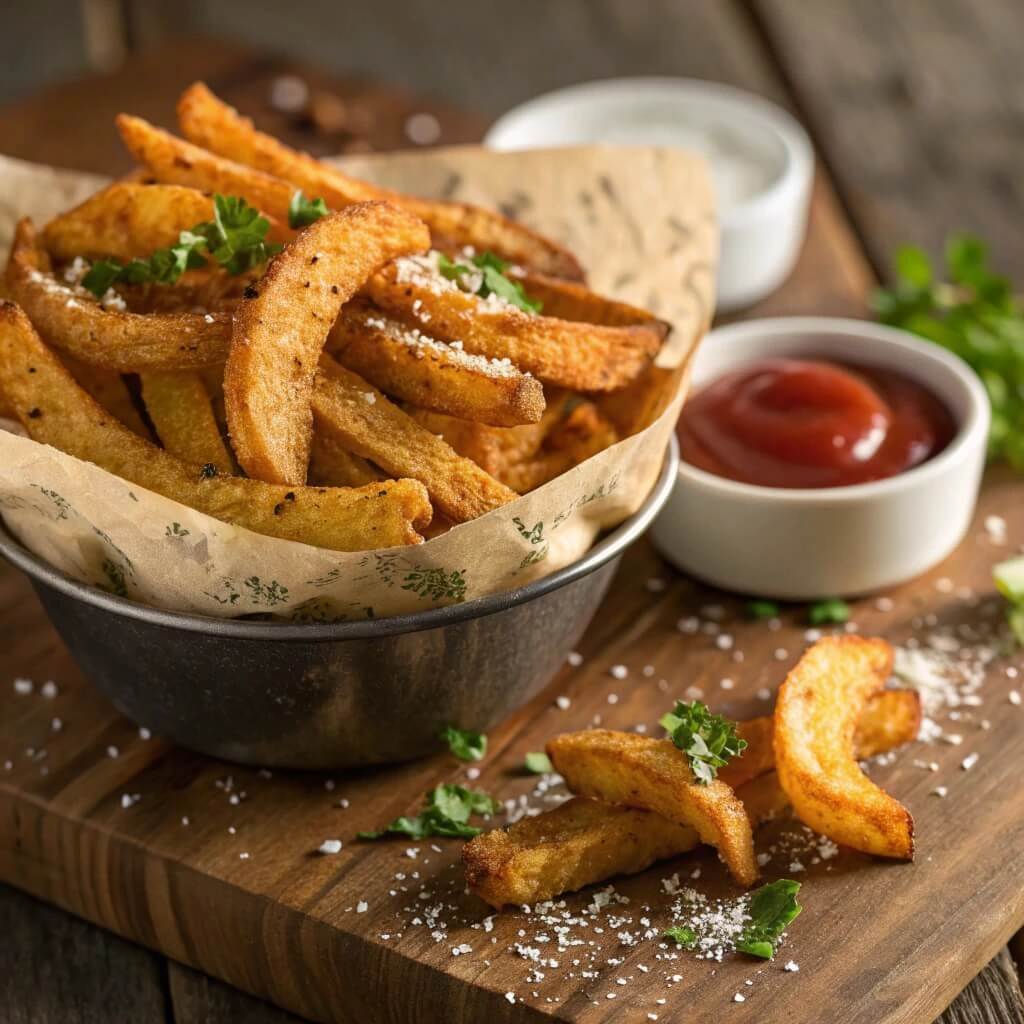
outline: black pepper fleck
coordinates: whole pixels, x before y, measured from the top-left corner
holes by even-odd
[[[210,479],[215,477],[218,475],[218,471],[215,465],[211,463],[205,463],[201,469],[201,477],[204,479]]]
[[[33,407],[28,413],[29,418],[35,419],[41,417],[43,414],[42,410],[37,407]]]
[[[247,299],[254,299],[259,297],[259,291],[252,285],[247,285],[243,292],[243,297]]]

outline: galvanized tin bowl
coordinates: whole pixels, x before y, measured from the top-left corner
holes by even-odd
[[[161,736],[203,753],[243,763],[292,768],[325,769],[408,760],[438,749],[438,732],[446,725],[486,730],[529,699],[548,682],[593,617],[625,549],[644,532],[671,492],[679,459],[674,439],[657,482],[641,508],[573,564],[521,588],[463,604],[397,617],[329,624],[290,624],[218,619],[160,610],[113,596],[57,572],[18,544],[0,523],[0,553],[28,575],[50,619],[85,674],[125,715]]]

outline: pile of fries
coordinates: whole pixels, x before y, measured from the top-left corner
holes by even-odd
[[[823,639],[809,648],[781,687],[774,715],[739,723],[735,730],[747,746],[705,784],[693,775],[685,754],[671,740],[599,729],[556,736],[547,745],[548,756],[574,797],[552,810],[480,836],[465,844],[463,858],[469,889],[496,908],[546,900],[617,875],[640,872],[656,861],[682,855],[704,843],[715,847],[738,885],[750,887],[759,875],[752,831],[791,803],[797,819],[836,842],[867,853],[907,861],[914,859],[913,820],[908,810],[864,775],[857,762],[891,750],[916,738],[922,717],[917,691],[884,688],[892,670],[893,652],[884,640],[849,636]]]
[[[0,414],[20,421],[29,436],[210,516],[264,534],[340,551],[359,551],[414,544],[513,501],[646,425],[645,401],[656,377],[651,367],[670,329],[647,312],[591,293],[571,252],[491,210],[397,194],[352,177],[262,134],[198,82],[179,98],[179,138],[135,117],[120,115],[117,130],[140,168],[39,229],[26,219],[19,222],[3,280],[8,300],[0,304]]]

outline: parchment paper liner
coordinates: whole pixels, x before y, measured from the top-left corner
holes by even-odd
[[[223,523],[29,439],[0,430],[0,513],[11,532],[32,551],[71,576],[156,607],[222,617],[262,613],[319,621],[398,614],[471,599],[523,584],[580,558],[600,531],[618,524],[638,509],[654,483],[685,392],[687,364],[712,312],[717,241],[709,177],[700,158],[675,149],[591,147],[497,154],[474,146],[341,160],[355,174],[413,193],[471,201],[500,208],[568,244],[586,266],[594,289],[648,308],[675,326],[658,361],[666,388],[661,413],[651,425],[513,503],[419,546],[346,555],[267,537]],[[39,225],[104,184],[97,176],[42,167],[0,157],[0,243],[6,252],[16,219],[29,214]]]

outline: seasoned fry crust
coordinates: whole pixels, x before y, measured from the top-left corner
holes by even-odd
[[[220,156],[288,181],[310,197],[323,198],[329,207],[336,210],[357,202],[382,199],[402,206],[427,223],[436,241],[459,246],[471,245],[482,251],[489,250],[508,260],[562,277],[582,279],[582,267],[567,249],[496,212],[456,202],[421,199],[397,193],[354,178],[255,129],[252,122],[215,96],[202,82],[196,82],[180,96],[177,111],[180,129],[186,138]]]
[[[731,787],[717,779],[705,785],[696,782],[684,754],[669,741],[635,734],[596,729],[556,736],[547,745],[546,749],[556,771],[563,776],[571,792],[606,802],[651,810],[680,825],[694,827],[703,841],[718,849],[735,880],[746,888],[755,883],[759,873],[754,853],[750,821]]]
[[[78,384],[104,409],[135,434],[148,440],[151,438],[151,432],[142,419],[134,403],[124,377],[116,372],[110,371],[77,360],[66,354],[62,361],[68,371]]]
[[[455,523],[471,520],[518,497],[469,460],[458,455],[443,441],[420,425],[365,381],[323,354],[314,391],[313,406],[317,430],[340,441],[345,447],[389,472],[419,480],[424,484],[438,510]]]
[[[288,224],[288,210],[295,188],[287,182],[227,159],[180,139],[140,118],[121,113],[116,119],[116,125],[126,148],[157,182],[177,185],[244,198],[247,203],[282,225]]]
[[[857,762],[854,744],[857,722],[867,701],[881,690],[892,669],[892,649],[885,640],[852,636],[824,638],[809,648],[785,680],[779,692],[774,718],[774,747],[780,782],[801,821],[837,842],[871,854],[912,861],[914,850],[914,820],[907,809],[863,774]]]
[[[146,258],[157,250],[178,244],[180,232],[215,219],[212,197],[196,189],[176,185],[144,184],[129,182],[116,182],[49,222],[40,233],[42,246],[58,261],[70,261],[77,257],[92,260],[104,258],[127,262],[134,258]],[[278,241],[289,236],[278,223],[272,221],[268,237]]]
[[[25,218],[17,224],[6,274],[6,283],[10,294],[50,343],[84,362],[120,372],[133,372],[148,369],[189,369],[222,363],[227,356],[231,332],[231,318],[229,314],[169,313],[144,315],[104,308],[91,295],[81,294],[51,274],[47,255],[38,247],[32,223]]]
[[[214,469],[183,462],[142,439],[116,421],[81,389],[56,357],[39,339],[27,317],[13,302],[0,302],[0,388],[14,407],[23,426],[34,440],[57,447],[77,458],[88,461],[131,482],[214,517],[260,533],[342,551],[364,550],[420,542],[417,528],[429,522],[431,511],[425,488],[414,480],[400,480],[358,488],[293,488],[214,474]]]
[[[319,355],[340,309],[374,271],[393,257],[423,249],[429,242],[427,229],[417,218],[389,204],[377,202],[355,205],[325,216],[305,229],[269,263],[263,277],[236,309],[231,343],[224,375],[225,408],[232,446],[241,466],[251,477],[277,483],[301,484],[305,481],[312,437],[311,399]]]
[[[470,890],[496,908],[511,904],[531,904],[601,882],[616,875],[639,873],[655,862],[689,852],[701,843],[695,829],[674,823],[653,812],[576,797],[554,809],[483,834],[463,846],[462,857]],[[789,804],[773,770],[772,718],[767,716],[739,723],[737,732],[750,743],[746,751],[719,772],[720,779],[731,768],[737,795],[754,827]],[[858,725],[857,756],[863,759],[890,750],[915,738],[919,727],[920,699],[913,690],[892,690],[879,693],[867,706]],[[734,765],[742,765],[746,780],[741,782],[742,774]]]
[[[212,464],[222,475],[231,475],[234,471],[233,461],[221,435],[202,376],[197,371],[148,371],[139,376],[144,405],[163,448],[182,461],[201,465]]]
[[[541,418],[545,406],[543,387],[538,380],[507,363],[473,356],[390,319],[379,312],[365,307],[351,306],[345,308],[331,332],[327,348],[337,360],[375,385],[402,401],[464,419],[503,427],[536,422]]]
[[[310,483],[323,486],[361,486],[385,479],[384,475],[368,461],[347,450],[337,438],[325,435],[321,432],[314,431],[309,473]]]
[[[409,325],[429,329],[433,336],[448,342],[461,342],[465,351],[495,359],[505,359],[544,382],[582,391],[607,391],[622,387],[639,375],[659,351],[667,332],[664,324],[650,316],[647,323],[628,326],[609,326],[564,320],[528,312],[463,291],[457,284],[435,275],[427,261],[405,260],[390,264],[368,282],[366,291],[376,304]]]

